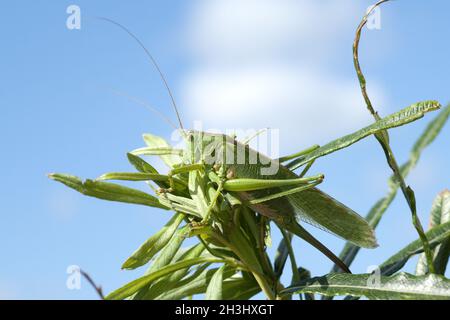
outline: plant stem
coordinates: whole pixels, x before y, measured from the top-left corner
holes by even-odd
[[[292,279],[294,283],[297,283],[300,279],[299,280],[298,268],[295,257],[293,249],[291,244],[292,238],[283,228],[279,228],[281,232],[287,247],[292,269],[293,275]]]
[[[419,218],[417,215],[416,202],[413,190],[408,186],[406,184],[400,170],[392,150],[389,144],[389,138],[387,132],[383,132],[375,135],[383,149],[388,163],[394,174],[402,190],[403,194],[406,199],[412,215],[412,222],[423,244],[424,251],[429,269],[430,273],[435,273],[432,254],[430,246]],[[375,4],[363,18],[357,29],[353,47],[354,64],[360,85],[362,94],[366,103],[367,108],[376,121],[380,120],[380,117],[374,109],[367,93],[366,84],[366,80],[361,70],[358,51],[360,39],[363,27],[366,25],[368,16],[372,13],[375,8],[384,3],[391,0],[381,0]]]
[[[262,262],[262,266],[265,271],[266,272],[272,277],[274,281],[276,281],[273,269],[265,249],[265,237],[267,218],[261,215],[260,214],[260,218],[259,227],[260,225],[258,244],[258,251]]]
[[[239,257],[241,261],[237,261],[234,259],[227,259],[228,263],[232,262],[237,266],[253,274],[261,289],[269,300],[275,300],[276,296],[274,292],[265,277],[261,273],[257,271],[248,263],[246,263],[244,257],[237,246],[235,245],[216,233],[210,234],[225,246],[229,248]]]
[[[269,300],[275,300],[276,298],[275,294],[274,294],[272,289],[269,284],[266,280],[264,276],[256,272],[252,272],[253,275],[264,293]]]

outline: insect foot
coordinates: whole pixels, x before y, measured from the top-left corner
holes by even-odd
[[[212,168],[213,168],[214,172],[217,172],[221,169],[222,165],[218,163],[215,163]]]
[[[190,237],[198,235],[206,235],[211,233],[211,227],[204,223],[203,221],[199,222],[192,221],[189,225],[188,237]]]
[[[161,194],[172,193],[173,191],[173,189],[171,188],[160,188],[155,191],[159,194]]]

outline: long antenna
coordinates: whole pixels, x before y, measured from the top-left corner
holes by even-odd
[[[165,77],[163,73],[155,59],[150,53],[140,39],[136,36],[127,28],[121,24],[111,19],[103,17],[97,17],[97,19],[109,22],[117,26],[123,30],[134,39],[145,52],[150,61],[156,69],[160,77],[163,82],[171,100],[173,107],[177,117],[178,122],[180,126],[180,129],[184,131],[184,129],[178,109],[178,108],[171,90]]]

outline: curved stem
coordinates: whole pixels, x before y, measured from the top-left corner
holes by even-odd
[[[432,254],[430,246],[419,218],[417,215],[416,202],[414,192],[405,182],[393,152],[389,144],[389,138],[387,132],[383,132],[375,135],[383,149],[388,163],[394,174],[411,211],[413,224],[422,242],[426,258],[430,273],[434,273],[434,267]],[[378,6],[391,0],[381,0],[376,3],[367,13],[363,18],[357,29],[353,46],[353,56],[355,69],[357,74],[362,94],[364,98],[367,108],[376,121],[380,120],[380,117],[373,107],[370,99],[367,93],[366,80],[362,72],[359,61],[359,43],[363,27],[366,25],[368,17]]]

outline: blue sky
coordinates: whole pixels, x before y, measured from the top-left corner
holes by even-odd
[[[113,93],[111,88],[146,101],[175,120],[167,95],[158,77],[135,42],[118,28],[92,18],[102,16],[118,20],[138,35],[157,59],[169,80],[186,126],[202,119],[205,128],[280,128],[282,154],[293,152],[353,131],[371,122],[360,96],[352,64],[351,47],[356,26],[371,1],[236,1],[203,0],[189,1],[19,1],[2,1],[0,13],[2,46],[0,64],[0,105],[2,112],[1,134],[3,179],[1,186],[0,245],[2,256],[0,267],[0,298],[59,299],[97,298],[86,282],[80,290],[67,290],[66,285],[66,267],[76,264],[88,271],[108,292],[140,275],[143,271],[119,271],[123,260],[168,219],[167,213],[159,210],[86,198],[47,179],[48,172],[64,172],[86,177],[95,177],[105,172],[130,170],[125,153],[142,145],[141,134],[147,132],[157,134],[169,139],[172,129],[147,109]],[[448,18],[450,3],[446,1],[397,0],[384,6],[381,11],[381,30],[364,30],[360,53],[373,102],[383,116],[421,100],[436,99],[443,103],[450,102],[448,73],[450,49]],[[387,190],[386,180],[390,174],[380,148],[372,137],[354,146],[317,162],[312,172],[327,175],[322,188],[363,215]],[[438,192],[449,187],[450,176],[447,161],[450,144],[449,125],[427,151],[408,181],[416,191],[419,211],[424,225],[433,199]],[[375,250],[363,250],[351,269],[355,272],[365,272],[367,267],[381,262],[416,237],[404,199],[398,196],[377,230],[380,247]],[[416,123],[391,131],[391,141],[399,162],[406,161],[411,146],[433,114]],[[330,267],[329,261],[300,241],[294,241],[299,264],[313,270],[315,275],[326,273]],[[71,3],[81,7],[81,30],[67,30],[66,9]],[[338,253],[345,241],[311,228],[315,235]]]

